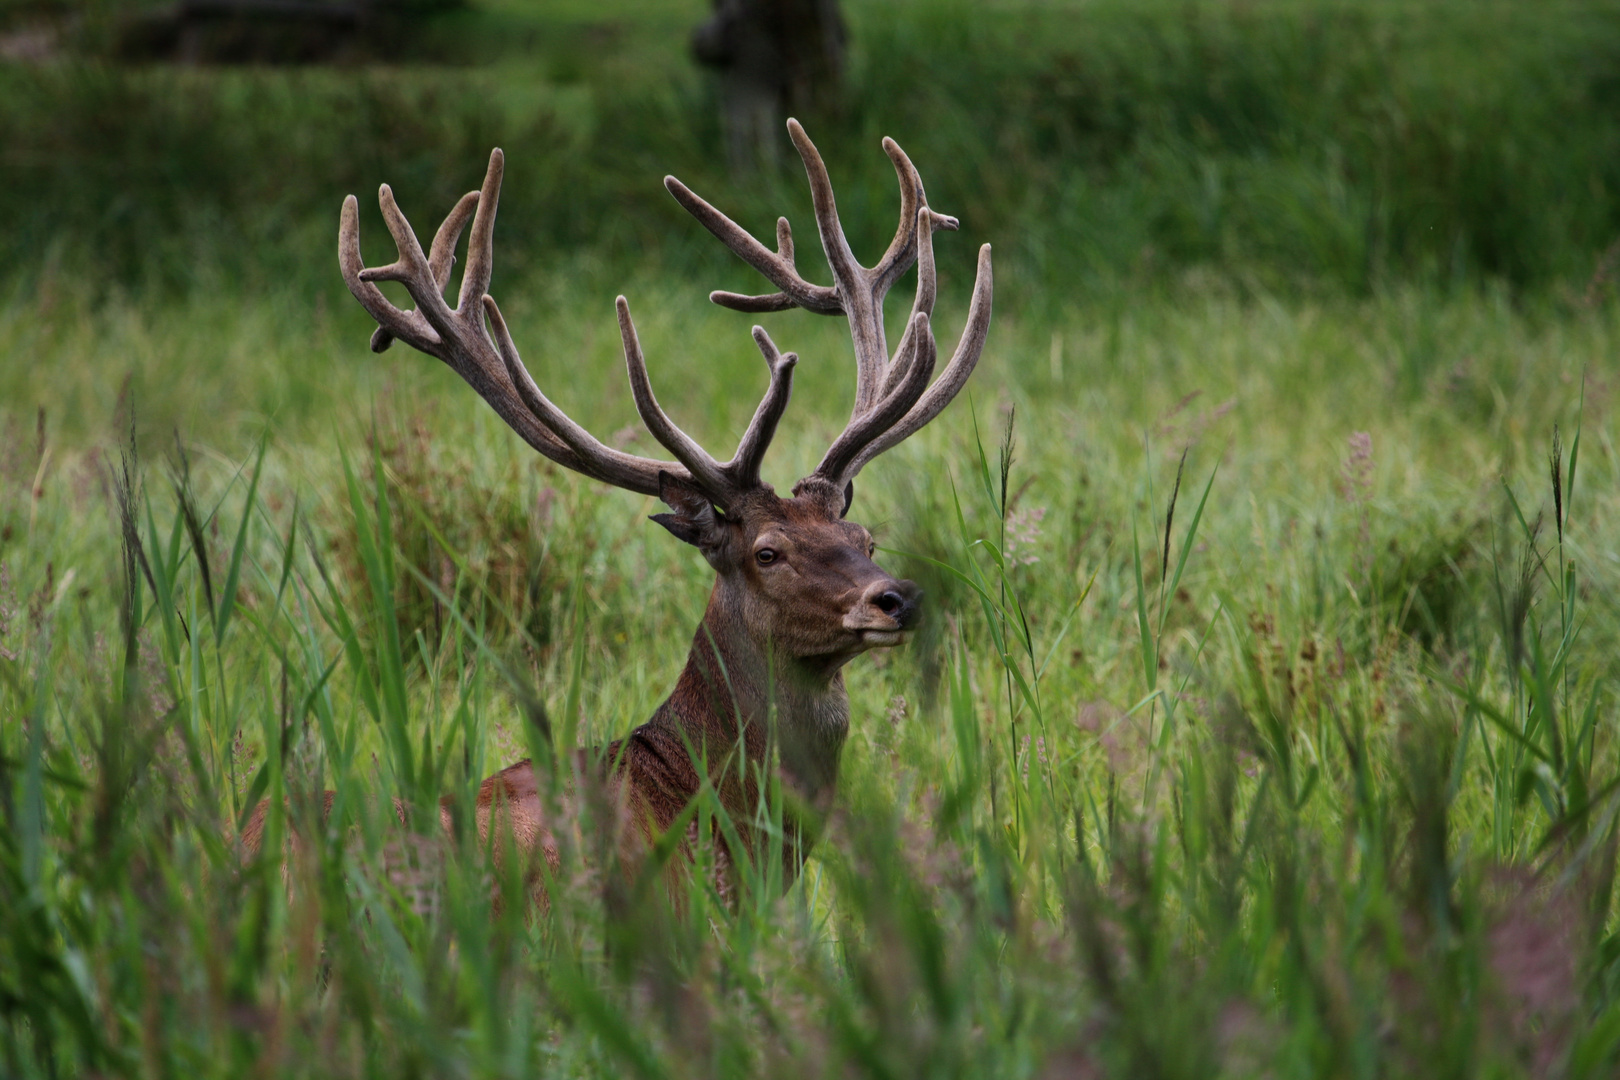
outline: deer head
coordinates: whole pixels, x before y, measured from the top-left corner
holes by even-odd
[[[489,288],[493,226],[504,166],[502,151],[493,150],[483,187],[458,201],[425,253],[386,185],[380,188],[380,207],[400,254],[388,267],[365,268],[359,251],[357,200],[345,200],[340,227],[339,261],[349,288],[378,324],[371,346],[379,353],[397,339],[450,365],[533,449],[564,467],[612,485],[659,498],[670,508],[652,519],[700,550],[718,575],[703,631],[720,649],[783,659],[807,678],[833,677],[844,662],[870,648],[897,645],[917,619],[919,590],[876,566],[868,530],[847,519],[859,470],[937,416],[960,390],[979,361],[990,322],[992,282],[989,244],[981,248],[969,313],[959,343],[938,378],[931,318],[937,292],[932,233],[957,228],[958,222],[929,208],[917,170],[892,139],[882,141],[900,179],[900,226],[886,252],[872,268],[857,263],[843,234],[825,164],[799,124],[789,119],[788,130],[809,177],[817,228],[834,279],[831,287],[809,283],[796,269],[791,226],[780,218],[774,253],[672,176],[664,185],[685,209],[777,289],[763,296],[712,292],[711,301],[740,312],[763,313],[798,308],[848,319],[856,361],[856,394],[850,420],[811,473],[784,499],[760,478],[760,465],[789,399],[796,354],[782,353],[760,325],[751,332],[768,370],[766,390],[732,458],[719,462],[674,424],[657,401],[627,300],[616,299],[618,320],[633,400],[644,425],[675,460],[664,461],[627,454],[602,444],[559,409],[531,379]],[[918,277],[911,314],[892,354],[884,338],[883,303],[890,288],[915,263]],[[444,299],[459,235],[471,221],[467,260],[455,308]],[[401,311],[384,298],[376,282],[401,282],[417,307]]]
[[[779,498],[766,487],[750,493],[720,512],[700,490],[667,477],[662,495],[673,511],[653,517],[676,536],[700,548],[718,575],[710,615],[723,614],[728,622],[726,638],[766,643],[778,660],[794,664],[807,674],[829,674],[866,649],[898,645],[917,620],[920,592],[912,582],[896,580],[873,561],[874,541],[865,527],[844,519],[847,493],[818,478],[800,482],[790,499]]]

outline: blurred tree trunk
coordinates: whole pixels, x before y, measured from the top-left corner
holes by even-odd
[[[694,30],[691,45],[696,60],[720,73],[722,88],[722,120],[731,167],[738,172],[776,165],[786,114],[821,112],[835,105],[841,87],[846,33],[836,0],[714,0],[714,15]]]

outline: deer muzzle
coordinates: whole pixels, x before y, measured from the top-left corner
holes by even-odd
[[[864,644],[876,647],[897,645],[903,641],[906,633],[914,628],[920,620],[922,591],[914,582],[884,577],[868,586],[857,603],[844,619],[845,628],[859,633]]]

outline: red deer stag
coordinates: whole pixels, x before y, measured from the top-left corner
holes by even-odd
[[[672,422],[654,396],[628,304],[617,297],[618,320],[634,403],[646,427],[676,461],[641,458],[607,447],[564,414],[532,380],[491,295],[492,234],[505,159],[493,150],[482,190],[464,195],[440,227],[426,255],[385,183],[379,201],[400,258],[386,267],[365,268],[359,250],[357,199],[344,201],[339,238],[340,267],[351,292],[378,323],[371,345],[378,352],[397,339],[448,364],[535,450],[560,465],[605,483],[661,499],[670,509],[651,519],[701,551],[717,574],[712,594],[676,687],[647,722],[598,753],[626,824],[617,846],[631,858],[670,826],[704,786],[698,763],[705,760],[722,804],[739,824],[751,819],[759,777],[775,763],[798,812],[789,823],[788,876],[794,875],[834,791],[849,712],[842,667],[867,649],[898,645],[917,619],[919,591],[876,565],[871,533],[846,518],[860,468],[937,417],[960,391],[979,360],[991,319],[992,279],[989,244],[981,248],[969,313],[957,349],[938,379],[931,316],[937,293],[932,232],[957,229],[958,221],[929,209],[918,172],[893,139],[882,143],[899,176],[902,218],[894,239],[875,267],[860,266],[844,237],[824,162],[797,121],[787,127],[808,172],[816,221],[835,285],[813,285],[797,271],[789,222],[779,219],[775,253],[672,176],[664,184],[679,203],[780,291],[757,297],[714,291],[711,301],[743,313],[799,309],[848,318],[857,362],[852,418],[812,472],[784,500],[760,478],[760,464],[789,399],[795,353],[782,354],[761,326],[751,331],[768,367],[769,385],[730,462],[718,462]],[[516,850],[558,861],[535,775],[527,759],[484,780],[476,802],[478,836],[488,844],[493,819],[509,830]],[[884,295],[914,262],[919,270],[912,314],[891,357],[885,342]],[[470,218],[471,233],[458,304],[451,309],[444,300],[457,239]],[[409,312],[393,307],[374,283],[399,281],[417,305]],[[247,851],[258,849],[266,807],[260,804],[241,837]],[[738,746],[747,759],[742,770],[730,756]]]

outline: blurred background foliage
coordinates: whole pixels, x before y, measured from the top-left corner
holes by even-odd
[[[891,228],[892,179],[873,144],[891,134],[920,162],[950,162],[928,172],[933,202],[998,247],[1000,265],[1034,287],[1005,291],[1018,305],[1216,278],[1248,292],[1366,294],[1394,283],[1503,283],[1516,292],[1582,291],[1620,232],[1620,4],[1422,2],[1059,3],[857,0],[845,4],[851,46],[843,93],[809,122],[840,182],[841,210],[859,249],[883,244]],[[334,292],[339,288],[329,253],[339,199],[387,179],[424,221],[477,182],[488,147],[502,144],[512,165],[503,203],[503,266],[528,274],[622,273],[626,265],[734,276],[723,252],[685,222],[656,179],[673,171],[764,235],[780,208],[807,209],[793,162],[777,176],[736,180],[725,171],[715,83],[688,59],[688,33],[709,12],[701,0],[387,5],[329,65],[180,65],[128,59],[129,7],[8,0],[0,15],[14,42],[32,28],[38,60],[0,65],[0,256],[20,282],[72,268],[105,288],[183,292],[224,282]]]

